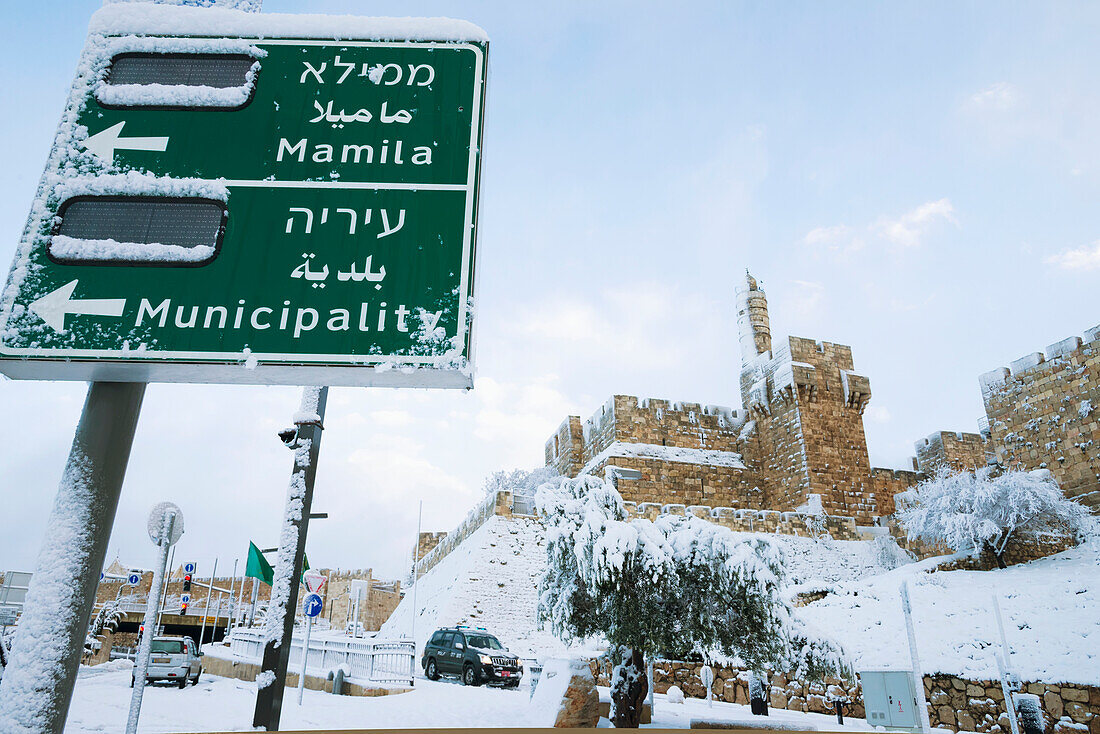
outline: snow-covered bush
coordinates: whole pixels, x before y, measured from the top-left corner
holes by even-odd
[[[598,477],[585,475],[541,486],[537,498],[538,512],[547,520],[547,569],[540,585],[539,620],[566,642],[602,636],[614,647],[615,668],[612,675],[613,721],[616,726],[637,726],[647,688],[644,657],[659,654],[675,658],[691,655],[737,657],[749,667],[762,671],[766,663],[806,678],[851,674],[843,653],[835,643],[817,636],[799,620],[781,594],[785,560],[781,548],[764,537],[741,534],[694,516],[663,516],[654,521],[638,518],[629,520],[621,497],[611,484]]]
[[[84,644],[84,656],[94,655],[101,648],[101,642],[95,638],[107,632],[114,633],[125,618],[126,614],[118,605],[114,599],[105,603],[100,609],[91,622]]]
[[[666,692],[666,698],[669,704],[684,704],[685,698],[683,691],[677,686],[673,685],[668,688]]]
[[[878,565],[887,570],[892,570],[900,566],[915,560],[914,555],[901,548],[893,537],[887,534],[875,536],[871,543],[871,550]]]
[[[943,543],[957,551],[990,548],[1001,568],[1006,567],[1002,556],[1011,538],[1049,532],[1079,536],[1088,530],[1092,523],[1088,510],[1082,505],[1065,497],[1048,470],[1009,471],[993,476],[993,467],[986,467],[973,472],[953,472],[944,467],[931,479],[917,486],[914,501],[898,511],[899,518],[910,539],[933,544]]]

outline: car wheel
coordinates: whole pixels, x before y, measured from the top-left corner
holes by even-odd
[[[180,689],[184,689],[186,687],[188,680],[186,677],[182,677],[184,678],[180,679],[179,684],[178,684]]]
[[[430,680],[439,680],[440,676],[434,659],[429,659],[426,669],[426,677]]]
[[[196,674],[192,682],[193,685],[197,686],[198,684],[203,671],[201,667],[200,668]]]
[[[468,664],[464,667],[462,679],[463,684],[467,686],[477,686],[478,682],[477,675],[473,665]]]

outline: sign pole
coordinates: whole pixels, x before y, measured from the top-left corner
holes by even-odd
[[[198,643],[199,649],[201,649],[205,632],[206,620],[209,613],[211,597],[216,576],[217,563],[218,559],[216,557],[212,569],[212,574],[208,588],[208,593],[204,607],[203,616],[203,621],[200,630],[200,637]],[[216,619],[212,627],[217,625]]]
[[[302,703],[308,658],[310,635],[314,621],[314,617],[308,617],[307,622],[303,649],[301,670],[299,675],[297,701],[299,707]],[[1012,734],[1019,734],[1015,732]]]
[[[139,643],[133,679],[133,690],[125,734],[136,734],[143,694],[147,676],[152,643],[156,635],[155,624],[157,619],[159,606],[160,582],[166,571],[169,549],[183,532],[183,519],[178,507],[170,503],[163,503],[154,508],[150,521],[150,535],[155,535],[159,550],[159,556],[144,617],[144,632]]]
[[[0,720],[32,732],[63,732],[98,584],[95,570],[103,567],[146,384],[92,382],[89,389],[31,583],[7,672],[0,687]],[[63,545],[65,553],[56,552]]]
[[[412,585],[412,611],[410,635],[415,645],[416,641],[415,634],[415,624],[417,615],[416,596],[418,582],[419,548],[422,529],[422,513],[423,501],[420,500],[418,512],[418,519],[417,534],[414,546],[414,557]]]
[[[296,454],[287,495],[287,507],[280,536],[283,540],[279,552],[265,625],[266,637],[260,675],[272,681],[258,689],[253,725],[272,731],[278,729],[298,599],[298,574],[303,565],[307,533],[328,391],[328,387],[308,387],[303,390],[301,406],[295,417],[297,436],[293,446]]]
[[[236,572],[239,558],[234,560],[233,574],[231,578],[231,584],[227,599],[227,623],[224,637],[228,639],[232,626],[233,604],[233,592],[235,585]]]
[[[175,546],[173,546],[169,554],[167,571],[164,576],[164,581],[160,604],[156,618],[156,628],[159,628],[162,616],[164,612],[164,604],[166,603],[168,587],[173,570]],[[152,586],[150,592],[152,594]]]
[[[923,679],[916,642],[915,629],[913,621],[908,586],[908,582],[903,582],[900,589],[901,593],[903,610],[906,626],[912,667],[914,675],[914,684],[916,688],[916,704],[923,734],[928,734],[931,730],[927,702],[925,694]]]

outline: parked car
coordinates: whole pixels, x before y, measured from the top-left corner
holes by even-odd
[[[201,658],[204,654],[197,649],[195,642],[190,637],[155,637],[151,644],[151,652],[146,682],[167,681],[176,682],[182,690],[189,680],[196,686],[202,673]],[[131,687],[136,683],[136,673],[132,678]]]
[[[518,687],[523,675],[523,670],[518,658],[507,651],[497,638],[482,628],[460,626],[438,629],[426,644],[422,660],[422,667],[429,680],[437,680],[443,675],[459,676],[464,685],[477,686],[484,683],[501,685],[505,687]]]

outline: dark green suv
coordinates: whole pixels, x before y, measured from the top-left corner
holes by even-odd
[[[485,683],[502,685],[506,687],[517,687],[522,679],[523,670],[518,658],[507,651],[495,637],[482,628],[459,626],[440,629],[433,634],[426,645],[421,664],[428,679],[437,680],[443,675],[458,675],[465,685],[476,686]]]

